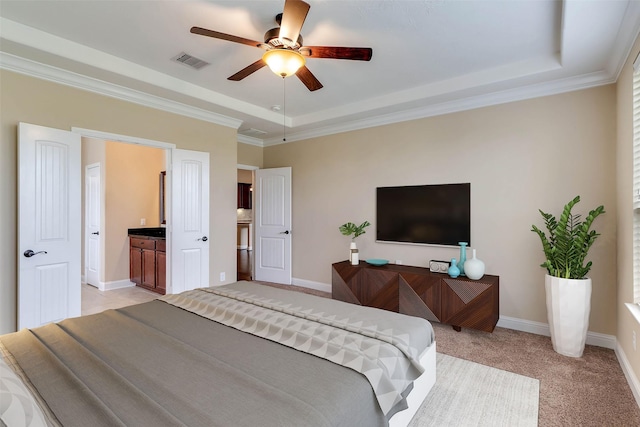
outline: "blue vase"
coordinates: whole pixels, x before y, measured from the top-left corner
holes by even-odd
[[[448,273],[450,277],[455,278],[459,276],[460,274],[460,270],[457,264],[456,258],[452,258],[451,260],[451,264],[448,270]]]
[[[466,260],[466,248],[468,244],[467,242],[459,242],[460,248],[460,260],[458,266],[460,271],[460,275],[464,276],[465,275],[464,268],[464,264]]]

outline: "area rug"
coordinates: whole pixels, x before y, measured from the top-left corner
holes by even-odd
[[[539,380],[438,353],[437,358],[437,377],[436,384],[423,403],[410,423],[408,427],[435,427],[492,426],[526,427],[538,425]]]

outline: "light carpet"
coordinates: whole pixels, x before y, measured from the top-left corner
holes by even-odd
[[[528,427],[538,425],[539,380],[438,353],[437,358],[437,382],[410,423],[408,427],[422,427],[435,426],[439,427],[490,426]]]

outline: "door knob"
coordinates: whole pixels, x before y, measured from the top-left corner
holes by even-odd
[[[290,231],[289,230],[285,230],[284,232],[280,232],[280,234],[288,234],[286,235],[290,234]]]
[[[198,238],[197,240],[202,240],[204,242],[208,241],[208,240],[207,236],[203,236],[202,238]]]
[[[90,234],[95,235],[99,235],[99,232],[93,232]]]
[[[29,249],[23,253],[24,256],[29,258],[34,256],[35,255],[43,253],[46,254],[48,253],[46,251],[42,251],[34,252],[33,250]]]

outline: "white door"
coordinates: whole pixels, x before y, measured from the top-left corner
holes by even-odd
[[[85,256],[84,260],[85,268],[85,279],[86,283],[104,290],[100,285],[101,261],[101,237],[100,233],[101,215],[101,170],[99,162],[87,166],[85,170],[85,228],[84,232],[85,250]]]
[[[172,210],[170,220],[172,237],[171,250],[172,257],[171,266],[171,288],[170,293],[176,293],[201,287],[209,287],[209,153],[188,150],[174,149],[172,155],[171,185],[172,189]]]
[[[291,167],[284,168],[262,169],[256,171],[256,178],[254,194],[255,249],[255,280],[286,284],[291,284],[292,275],[291,268]]]
[[[65,131],[27,124],[19,123],[18,159],[19,167],[18,187],[19,191],[18,212],[18,329],[35,327],[81,314],[81,270],[80,266],[81,252],[81,140],[80,135]]]

